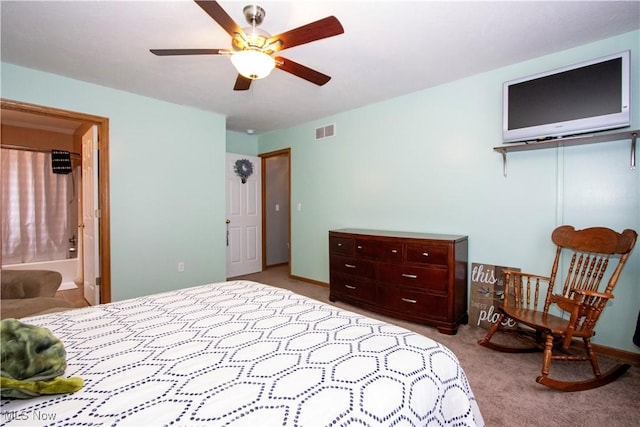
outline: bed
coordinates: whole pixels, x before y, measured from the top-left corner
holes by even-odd
[[[456,357],[449,349],[425,336],[278,288],[250,281],[238,280],[195,287],[86,308],[22,319],[26,323],[47,327],[63,342],[67,353],[66,376],[80,376],[84,381],[83,389],[75,393],[26,399],[2,399],[0,425],[105,426],[145,425],[204,426],[465,426],[485,425],[465,374]]]

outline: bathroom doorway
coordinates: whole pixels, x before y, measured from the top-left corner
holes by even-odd
[[[108,118],[96,116],[15,101],[0,99],[2,125],[9,124],[13,126],[49,128],[63,128],[76,134],[80,138],[88,133],[93,135],[92,149],[97,156],[93,173],[96,178],[95,210],[91,213],[97,219],[96,236],[97,243],[95,260],[84,260],[94,263],[95,276],[91,278],[84,278],[85,284],[92,281],[97,289],[92,303],[104,303],[111,302],[110,245],[109,177],[108,133],[109,125]],[[82,248],[76,247],[78,251]]]

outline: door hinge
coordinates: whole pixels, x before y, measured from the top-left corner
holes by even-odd
[[[99,151],[99,141],[97,140],[92,140],[92,142],[93,150],[98,151]]]
[[[95,217],[99,219],[101,218],[101,210],[99,209],[95,209]]]
[[[100,287],[101,285],[101,277],[96,277],[95,284],[96,287]]]

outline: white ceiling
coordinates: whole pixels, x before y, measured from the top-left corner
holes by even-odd
[[[640,1],[354,1],[257,1],[267,12],[261,29],[277,34],[331,15],[339,18],[345,30],[344,34],[281,51],[282,56],[332,76],[332,81],[321,87],[276,69],[266,79],[254,81],[247,92],[232,91],[237,73],[226,56],[189,56],[157,57],[149,52],[149,48],[229,48],[230,36],[191,0],[169,1],[13,1],[1,0],[1,61],[222,114],[227,117],[227,129],[239,131],[254,129],[256,134],[288,127],[451,81],[640,28]],[[241,27],[247,26],[241,11],[251,0],[218,2]]]

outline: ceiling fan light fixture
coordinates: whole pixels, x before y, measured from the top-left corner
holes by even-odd
[[[243,76],[250,79],[260,79],[268,76],[275,66],[275,62],[274,58],[258,50],[247,49],[247,50],[236,52],[231,56],[231,61],[239,73]]]

